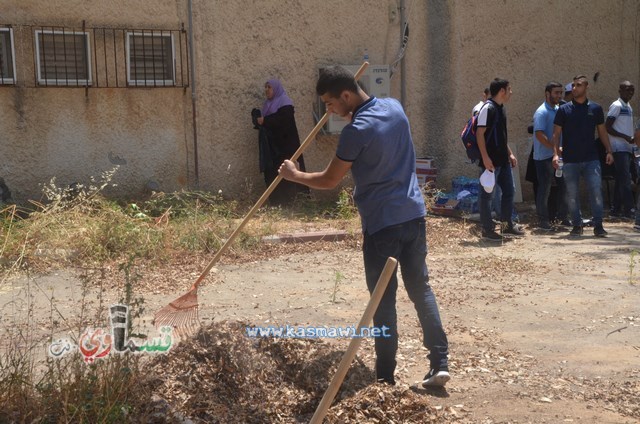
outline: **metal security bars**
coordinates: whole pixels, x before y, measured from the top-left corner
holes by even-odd
[[[174,39],[173,34],[162,31],[154,31],[150,32],[127,32],[127,80],[128,84],[133,85],[158,86],[175,85],[175,56]]]
[[[15,51],[13,37],[13,32],[12,28],[4,28],[0,28],[0,84],[15,84],[16,80],[15,59]]]
[[[75,28],[52,26],[29,26],[24,28],[32,34],[34,78],[34,85],[39,87],[60,86],[95,88],[116,88],[139,87],[143,88],[164,87],[189,87],[188,39],[183,25],[180,29],[143,29],[88,27],[83,24],[82,28]]]
[[[82,31],[67,31],[63,28],[59,29],[40,29],[35,31],[35,47],[37,83],[41,85],[86,86],[91,85],[91,65],[90,60],[89,33]]]

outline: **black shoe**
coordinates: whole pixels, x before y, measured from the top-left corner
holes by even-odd
[[[432,387],[444,387],[450,379],[450,375],[447,368],[443,368],[437,369],[432,367],[429,372],[425,376],[422,382],[422,386],[425,388]]]
[[[500,242],[504,240],[503,236],[497,233],[493,230],[489,231],[484,231],[483,229],[482,234],[482,240],[496,242]]]
[[[608,234],[608,232],[604,229],[602,225],[599,225],[594,227],[594,236],[599,237],[606,237]]]
[[[551,232],[555,231],[555,228],[548,223],[539,223],[536,229],[542,232]]]
[[[578,237],[582,236],[583,232],[583,227],[581,226],[573,226],[573,228],[570,233],[569,236],[572,237]]]
[[[523,231],[521,226],[508,223],[503,223],[502,225],[502,229],[501,233],[504,235],[510,235],[518,237],[524,236],[525,232]]]
[[[621,219],[624,220],[629,221],[633,221],[635,218],[635,212],[627,212],[623,214],[622,213]]]

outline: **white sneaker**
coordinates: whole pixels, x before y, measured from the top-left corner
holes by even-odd
[[[448,370],[439,370],[432,368],[425,376],[422,385],[424,388],[431,387],[444,387],[450,379],[450,375]]]

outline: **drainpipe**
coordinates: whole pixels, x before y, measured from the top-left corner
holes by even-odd
[[[406,76],[405,61],[406,49],[400,62],[401,70],[400,78],[401,84],[401,103],[404,109],[405,108],[406,96]],[[405,31],[407,23],[406,16],[406,9],[405,0],[400,0],[400,21],[401,19],[400,28],[400,37],[401,44],[402,46],[404,41],[405,35]]]
[[[189,39],[189,53],[191,65],[191,88],[192,110],[193,141],[194,151],[194,161],[195,183],[196,189],[199,189],[199,172],[198,155],[197,132],[197,123],[196,102],[197,98],[196,93],[195,60],[194,53],[193,23],[192,0],[188,0]]]

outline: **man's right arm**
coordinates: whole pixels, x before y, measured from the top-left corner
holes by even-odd
[[[533,118],[533,122],[534,134],[537,140],[544,146],[548,148],[553,149],[554,147],[552,142],[544,131],[545,121],[545,117],[543,113],[536,111]]]
[[[554,128],[551,142],[553,146],[554,151],[554,155],[552,161],[554,168],[558,169],[558,160],[560,152],[560,138],[562,130],[562,127],[557,124],[554,124]]]
[[[336,187],[351,168],[352,162],[340,160],[336,155],[324,170],[320,172],[313,172],[311,173],[299,171],[291,160],[285,160],[279,169],[279,173],[284,179],[298,183],[303,184],[315,189],[332,189]]]
[[[548,148],[554,148],[554,143],[550,140],[549,140],[547,136],[543,130],[536,130],[535,133],[536,139],[543,145]]]

